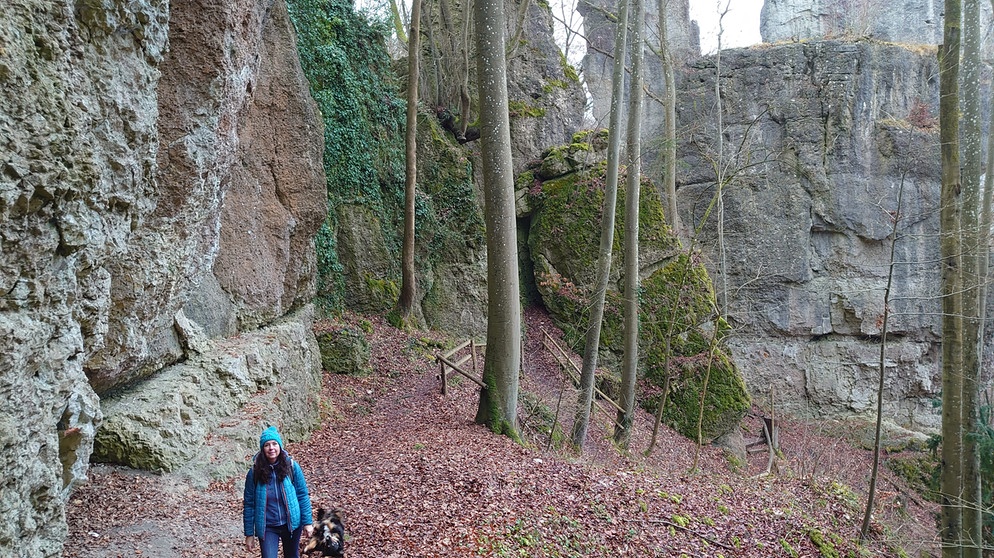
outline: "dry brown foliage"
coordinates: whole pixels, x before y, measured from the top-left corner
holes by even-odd
[[[373,374],[361,377],[326,375],[324,381],[325,421],[309,440],[287,448],[303,466],[315,506],[340,509],[347,531],[349,557],[507,556],[550,557],[752,557],[823,556],[815,540],[827,540],[841,556],[895,556],[899,546],[914,557],[937,548],[932,506],[918,498],[908,499],[903,483],[888,476],[880,493],[871,546],[858,550],[856,545],[870,454],[822,433],[817,425],[782,422],[780,444],[783,452],[774,475],[758,476],[767,466],[767,455],[759,454],[735,468],[721,448],[703,447],[700,470],[690,471],[695,445],[667,429],[652,456],[643,458],[653,418],[641,412],[635,425],[631,454],[618,451],[610,442],[609,417],[596,411],[585,454],[549,445],[548,419],[557,415],[568,433],[576,396],[552,357],[542,351],[540,331],[560,334],[542,311],[528,310],[523,384],[522,425],[525,447],[473,423],[478,397],[477,386],[467,381],[451,384],[447,398],[440,395],[437,366],[426,349],[443,338],[429,333],[407,334],[372,318]],[[121,556],[248,557],[241,531],[241,478],[199,489],[172,475],[159,476],[111,466],[94,466],[90,482],[72,495],[68,508],[69,532],[65,557],[104,558]],[[746,439],[759,438],[762,423],[756,415],[743,423]]]

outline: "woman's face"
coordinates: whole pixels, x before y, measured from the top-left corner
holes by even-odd
[[[277,459],[280,453],[281,449],[279,444],[275,440],[271,440],[266,442],[263,446],[263,453],[270,463],[274,463]]]

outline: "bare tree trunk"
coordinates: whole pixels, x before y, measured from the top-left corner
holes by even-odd
[[[397,310],[402,324],[407,326],[412,313],[416,290],[416,280],[414,254],[415,250],[415,210],[417,167],[417,123],[420,45],[420,22],[421,0],[413,0],[410,32],[408,47],[408,80],[405,149],[406,162],[405,171],[405,222],[402,252],[402,284]]]
[[[657,0],[660,49],[660,54],[665,85],[663,98],[664,114],[663,163],[664,167],[662,184],[665,215],[666,220],[676,235],[683,240],[685,236],[678,212],[675,180],[676,172],[676,89],[672,56],[669,48],[666,11],[669,4],[669,0]]]
[[[516,415],[521,344],[521,321],[513,180],[506,71],[503,1],[476,1],[474,10],[477,41],[477,60],[481,126],[481,150],[484,185],[488,273],[488,309],[487,352],[484,366],[483,381],[489,387],[482,389],[476,420],[492,430],[519,438]]]
[[[397,2],[397,0],[390,0],[391,12],[395,30],[398,40],[402,43],[408,43],[408,38],[405,32],[403,17]]]
[[[717,50],[715,54],[715,94],[717,129],[717,164],[715,169],[717,189],[716,197],[717,217],[717,233],[719,260],[718,264],[721,284],[719,298],[719,305],[721,316],[727,317],[728,305],[728,276],[726,250],[726,246],[724,234],[724,188],[726,184],[724,154],[724,139],[723,108],[721,92],[721,54],[724,29],[724,18],[728,13],[730,2],[726,2],[725,8],[719,14],[719,28],[717,38]]]
[[[882,425],[883,399],[885,380],[885,358],[887,342],[890,296],[893,281],[898,228],[902,215],[902,205],[906,173],[904,172],[899,188],[897,203],[893,218],[891,237],[891,245],[887,280],[883,300],[884,307],[881,330],[881,337],[878,364],[878,389],[876,405],[877,416],[876,418],[873,456],[867,502],[859,536],[860,544],[864,543],[868,534],[874,505],[876,484],[878,477],[880,446]]]
[[[624,90],[627,35],[628,0],[621,0],[615,42],[614,54],[607,168],[596,283],[586,334],[583,360],[580,378],[580,390],[572,434],[572,444],[582,450],[588,430],[599,347],[599,342],[605,303],[605,296],[610,276],[614,232],[622,131],[621,116]]]
[[[472,10],[472,0],[465,0],[463,8],[463,32],[461,46],[463,57],[462,76],[462,82],[460,86],[460,123],[457,136],[458,141],[464,141],[466,138],[466,133],[470,119],[471,103],[469,80],[470,70],[470,26]]]
[[[671,383],[670,363],[672,340],[677,320],[677,312],[672,312],[667,327],[664,358],[662,366],[664,377],[663,393],[660,398],[659,406],[657,407],[650,442],[644,453],[646,456],[650,455],[657,441],[658,433],[669,392]],[[688,256],[686,260],[686,267],[680,274],[680,282],[671,302],[674,306],[678,304],[687,282],[691,274],[690,270],[693,260],[692,256],[693,250],[693,239],[688,250]]]
[[[639,217],[641,172],[640,167],[640,138],[643,97],[643,35],[645,16],[644,0],[633,0],[634,16],[631,22],[632,68],[627,133],[627,163],[625,230],[624,244],[625,250],[625,277],[624,294],[625,306],[621,398],[620,405],[625,411],[618,413],[618,428],[615,433],[615,443],[627,448],[630,438],[635,406],[635,388],[638,364],[639,302]]]
[[[988,237],[980,228],[981,197],[982,145],[980,96],[980,17],[979,0],[964,0],[963,25],[962,81],[960,88],[962,103],[961,136],[963,204],[962,209],[963,242],[964,314],[962,412],[962,491],[963,497],[962,526],[963,558],[981,558],[983,541],[980,460],[978,445],[980,368],[982,345],[979,305],[982,299],[980,292],[984,287],[981,275],[981,251],[989,250]]]
[[[944,40],[939,50],[940,84],[940,142],[942,173],[940,224],[942,271],[942,436],[940,492],[942,558],[958,558],[962,555],[960,546],[962,533],[962,487],[960,482],[962,450],[962,349],[963,345],[962,308],[962,274],[960,228],[959,109],[958,86],[961,13],[960,0],[945,0]]]

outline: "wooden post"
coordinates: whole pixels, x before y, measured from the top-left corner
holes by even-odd
[[[440,375],[441,381],[441,393],[443,396],[447,395],[447,386],[446,369],[446,365],[444,361],[440,360],[440,367],[441,371]]]
[[[473,370],[474,376],[479,375],[478,369],[477,358],[477,354],[476,349],[477,345],[471,337],[470,344],[472,359]]]

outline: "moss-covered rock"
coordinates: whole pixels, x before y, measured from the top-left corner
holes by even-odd
[[[371,372],[370,358],[371,354],[370,345],[364,332],[357,327],[347,325],[320,332],[316,336],[320,352],[322,367],[327,372],[342,374],[365,374]]]
[[[643,180],[639,217],[640,267],[640,404],[653,410],[658,404],[667,375],[664,365],[668,357],[671,389],[663,416],[665,422],[686,436],[697,440],[699,410],[706,385],[701,435],[706,443],[736,427],[751,403],[741,377],[722,342],[727,326],[717,317],[714,289],[699,254],[685,251],[664,220],[662,205],[651,182]],[[529,243],[536,284],[544,303],[572,346],[582,348],[596,272],[604,196],[605,166],[601,160],[577,167],[575,171],[529,186],[529,205],[532,209]],[[624,179],[619,188],[611,270],[599,350],[602,364],[609,367],[621,361],[623,302],[619,288],[623,283]],[[567,147],[546,151],[547,158],[559,160],[566,154],[580,152]],[[536,180],[537,173],[527,178],[529,182]]]

